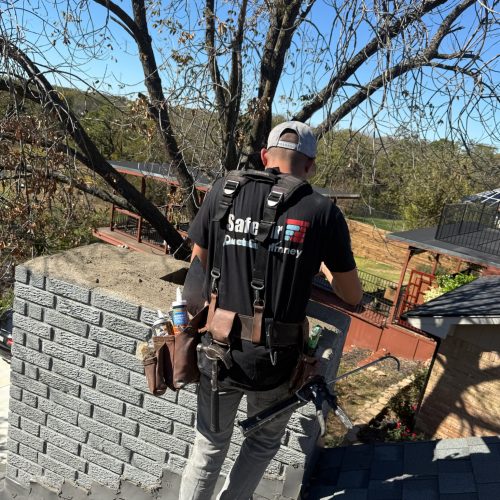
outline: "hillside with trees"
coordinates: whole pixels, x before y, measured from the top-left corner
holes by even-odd
[[[499,94],[497,41],[499,1],[405,0],[399,2],[344,0],[340,2],[292,0],[185,3],[175,0],[161,2],[93,0],[64,2],[23,0],[3,6],[0,28],[0,95],[1,258],[11,270],[13,260],[52,251],[55,239],[61,237],[63,247],[85,241],[78,231],[100,218],[92,200],[112,201],[142,215],[183,259],[190,250],[171,223],[132,184],[109,165],[108,158],[169,163],[181,184],[184,206],[191,218],[200,207],[190,166],[200,166],[213,176],[244,165],[259,166],[258,154],[273,123],[285,118],[311,122],[321,146],[315,183],[340,191],[360,192],[363,205],[400,214],[412,226],[434,222],[442,203],[456,200],[468,193],[498,186],[498,112]]]
[[[319,140],[341,127],[366,134],[375,142],[400,126],[408,128],[410,137],[426,138],[435,133],[469,148],[471,130],[477,126],[493,145],[499,139],[495,115],[498,103],[497,58],[494,48],[498,27],[497,0],[487,2],[438,0],[390,2],[347,0],[333,3],[324,1],[282,0],[270,3],[260,1],[187,3],[176,0],[150,3],[139,0],[117,3],[109,0],[36,2],[24,0],[3,7],[0,31],[0,88],[8,93],[14,115],[30,101],[38,104],[47,119],[38,122],[35,131],[51,137],[44,147],[67,155],[76,172],[80,164],[100,177],[157,230],[182,259],[188,252],[172,225],[132,185],[114,171],[106,161],[107,152],[123,151],[132,141],[126,136],[120,145],[110,143],[109,124],[100,123],[96,136],[90,136],[84,123],[85,109],[73,109],[73,103],[55,90],[63,82],[101,93],[112,85],[126,92],[133,84],[113,69],[127,60],[126,74],[134,73],[144,83],[130,100],[135,103],[127,123],[140,124],[145,116],[153,123],[161,148],[175,170],[184,193],[186,209],[192,217],[198,209],[199,201],[188,166],[199,154],[200,148],[215,148],[217,155],[211,169],[227,170],[250,161],[264,143],[276,112],[301,121],[313,120]],[[202,110],[215,126],[209,126],[196,116],[196,110]],[[129,132],[120,119],[113,122],[119,133]],[[153,138],[147,125],[140,134]],[[53,133],[55,121],[60,124],[57,133]],[[183,114],[182,121],[176,122],[176,115]]]

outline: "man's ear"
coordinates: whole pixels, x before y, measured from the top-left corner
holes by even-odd
[[[305,165],[305,173],[307,177],[311,177],[315,172],[315,159],[308,159],[308,160]]]
[[[262,148],[261,151],[260,156],[261,154],[261,160],[265,168],[267,166],[268,162],[268,151],[266,148]]]

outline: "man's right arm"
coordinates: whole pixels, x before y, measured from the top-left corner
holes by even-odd
[[[197,256],[206,272],[208,256],[209,236],[209,230],[210,222],[214,208],[214,202],[216,198],[218,190],[222,181],[219,179],[214,185],[212,189],[206,195],[202,205],[195,218],[190,225],[188,235],[193,243],[193,247],[191,257],[192,262]]]

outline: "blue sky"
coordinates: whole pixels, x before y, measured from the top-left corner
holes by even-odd
[[[66,66],[64,60],[73,59],[77,53],[75,41],[66,46],[59,40],[54,47],[34,36],[46,20],[64,22],[60,12],[64,10],[64,2],[59,8],[59,12],[47,6],[50,2],[44,1],[30,13],[24,12],[17,22],[28,28],[25,36],[43,50],[43,55],[50,64],[68,71],[58,83],[62,85],[72,84],[80,88],[85,88],[85,82],[90,81],[102,91],[135,97],[138,91],[144,91],[142,69],[136,54],[136,48],[130,36],[114,23],[110,22],[112,40],[98,40],[98,49],[95,54],[77,60],[76,67]],[[332,11],[323,2],[318,2],[311,12],[311,20],[322,31],[327,31],[332,21]],[[274,112],[286,114],[286,104],[278,96],[290,94],[291,78],[283,76],[274,106]],[[360,127],[372,113],[372,108],[360,107],[354,118],[341,122],[341,127]],[[106,9],[91,3],[91,16],[93,24],[97,27],[103,25],[106,19]],[[464,126],[473,137],[482,142],[491,143],[490,138],[485,137],[483,129],[472,122]],[[391,133],[391,118],[382,110],[375,120],[381,130]],[[356,34],[358,45],[366,41],[371,36],[366,26],[360,26]],[[366,65],[360,73],[360,81],[369,77],[374,68],[373,63]],[[429,101],[437,108],[444,103],[443,98],[432,97],[428,92]],[[495,45],[498,40],[491,39],[491,45],[486,52],[489,57],[498,52]],[[446,119],[437,134],[433,138],[446,135]],[[454,113],[458,113],[462,101],[458,98],[453,108]],[[326,80],[316,76],[315,86],[321,87]],[[319,123],[323,117],[318,114],[312,118],[313,125]],[[163,73],[164,86],[174,85]],[[410,127],[415,116],[408,114],[406,119]],[[373,129],[373,122],[365,129],[366,133]],[[199,30],[203,27],[194,25],[187,28]],[[112,44],[114,50],[108,51],[105,46]],[[98,53],[100,48],[105,49],[102,58]],[[306,73],[301,83],[308,84]],[[128,2],[121,2],[120,6],[125,9]],[[83,22],[90,23],[89,19],[82,16]],[[332,39],[332,48],[335,43],[335,33]],[[415,81],[410,79],[407,85],[412,85]],[[39,54],[35,59],[41,63]],[[159,39],[155,37],[155,41],[160,45]],[[465,25],[470,20],[465,17]],[[472,12],[469,16],[472,25]],[[315,33],[311,26],[310,32]]]

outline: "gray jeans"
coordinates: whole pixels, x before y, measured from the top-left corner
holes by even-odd
[[[229,388],[221,386],[219,394],[220,433],[210,432],[210,380],[202,374],[198,394],[197,430],[192,452],[182,477],[179,500],[210,500],[212,495],[231,441],[237,410],[243,395],[247,394],[247,413],[250,417],[263,409],[289,396],[287,383],[268,391],[247,391],[233,387]],[[287,412],[269,423],[261,429],[244,439],[235,462],[217,498],[219,500],[247,500],[251,498],[271,460],[279,449],[284,432],[291,413]]]

